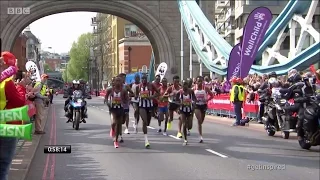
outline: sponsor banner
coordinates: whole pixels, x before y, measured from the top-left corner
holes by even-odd
[[[227,73],[227,81],[228,81],[234,77],[239,77],[240,73],[241,51],[241,43],[238,43],[238,44],[234,46],[230,53],[228,64]]]
[[[243,37],[241,47],[240,78],[245,78],[248,74],[256,58],[256,55],[259,49],[259,48],[262,43],[266,32],[272,20],[272,14],[270,10],[268,8],[264,7],[258,7],[252,11],[248,17],[246,24],[244,28]]]

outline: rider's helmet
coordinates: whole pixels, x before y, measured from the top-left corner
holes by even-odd
[[[74,88],[78,88],[80,84],[80,82],[76,80],[73,80],[72,83]]]

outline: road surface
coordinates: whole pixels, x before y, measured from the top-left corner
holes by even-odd
[[[319,179],[319,148],[314,147],[309,151],[300,149],[296,139],[285,140],[279,137],[267,137],[264,132],[241,127],[231,127],[230,124],[208,121],[204,123],[204,137],[205,143],[199,145],[195,122],[190,138],[188,146],[182,146],[182,141],[176,138],[177,121],[174,122],[172,130],[168,132],[170,136],[165,136],[157,133],[157,120],[152,120],[151,126],[148,130],[151,149],[144,149],[144,138],[140,128],[138,134],[124,135],[124,142],[118,149],[114,149],[112,140],[109,136],[110,120],[108,110],[101,98],[95,97],[91,100],[87,100],[89,117],[86,124],[81,124],[79,132],[73,129],[71,123],[67,125],[63,110],[64,99],[59,96],[54,98],[54,103],[50,109],[47,123],[45,129],[46,133],[42,138],[30,167],[26,180],[150,180],[271,180],[314,180]],[[44,154],[43,147],[50,144],[63,145],[72,145],[72,154],[58,154],[52,155]],[[130,121],[134,119],[130,111]],[[133,130],[131,121],[129,129]]]

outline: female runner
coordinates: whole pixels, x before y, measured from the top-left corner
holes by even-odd
[[[197,100],[192,89],[189,88],[189,84],[188,81],[183,81],[183,89],[177,94],[176,98],[179,102],[180,100],[180,107],[179,109],[180,113],[180,117],[182,124],[183,133],[184,141],[183,145],[187,145],[188,141],[187,140],[188,133],[187,135],[188,128],[188,125],[193,114],[192,113],[192,101],[196,102]]]
[[[203,142],[202,131],[202,125],[204,121],[206,113],[207,107],[207,102],[211,100],[213,98],[213,94],[209,88],[204,86],[203,79],[203,77],[202,76],[198,76],[197,79],[197,83],[194,88],[194,92],[197,100],[196,102],[195,109],[195,114],[198,121],[198,130],[200,137],[200,141],[198,142],[202,143]],[[207,95],[209,95],[209,98],[207,98]]]
[[[123,106],[123,104],[128,103],[129,99],[127,91],[122,88],[122,80],[120,77],[116,77],[114,83],[114,87],[107,90],[106,95],[106,97],[110,97],[111,102],[110,105],[110,110],[112,117],[112,123],[110,132],[110,136],[115,139],[114,140],[114,147],[117,148],[119,147],[118,142],[118,138],[122,130],[122,123],[124,111]]]
[[[151,119],[151,115],[153,106],[153,99],[157,97],[159,94],[159,92],[153,84],[147,82],[147,76],[145,75],[143,75],[141,79],[142,83],[137,87],[136,88],[136,98],[139,98],[139,113],[141,118],[143,122],[143,132],[145,136],[145,147],[148,148],[150,147],[150,144],[147,137],[147,127],[150,123]],[[154,94],[152,93],[155,92]]]

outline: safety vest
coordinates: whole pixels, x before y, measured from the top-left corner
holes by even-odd
[[[46,85],[43,84],[41,89],[40,92],[41,95],[44,96],[46,95],[46,88],[47,90]],[[41,85],[41,82],[37,82],[35,85],[36,88],[38,86]]]
[[[0,110],[4,110],[7,104],[7,101],[5,92],[5,88],[6,82],[10,81],[11,80],[13,79],[11,77],[6,79],[0,83]]]
[[[236,87],[237,88],[239,89],[238,98],[239,101],[244,101],[245,95],[244,86],[240,85],[234,85],[232,88],[230,96],[230,101],[234,101],[235,97],[234,98],[235,91],[234,93]]]
[[[53,89],[50,89],[50,93],[52,94],[53,93]]]

